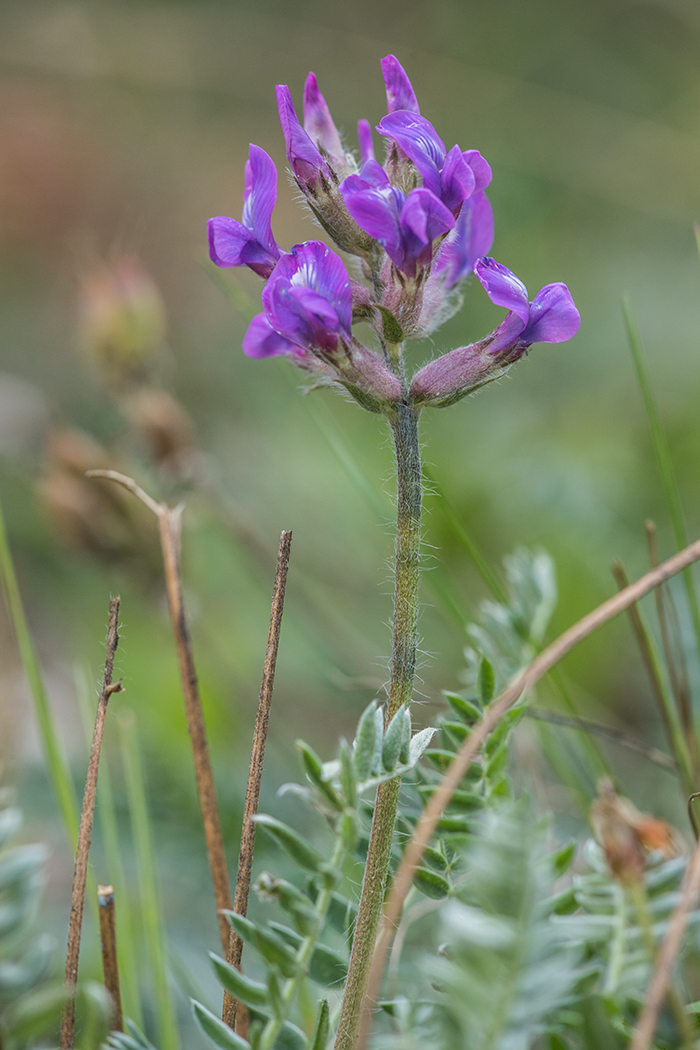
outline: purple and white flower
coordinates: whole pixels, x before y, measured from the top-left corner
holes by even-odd
[[[245,169],[245,182],[241,222],[225,216],[214,217],[208,221],[209,250],[212,261],[222,267],[247,266],[263,278],[269,278],[281,254],[271,230],[271,218],[277,195],[277,172],[273,162],[266,152],[251,143]]]
[[[379,354],[362,346],[353,336],[351,331],[353,302],[351,282],[342,260],[322,242],[311,241],[294,246],[290,254],[283,256],[263,291],[264,312],[252,319],[243,341],[243,350],[249,357],[260,358],[285,355],[323,382],[340,382],[365,406],[375,411],[402,398],[401,385]]]
[[[291,253],[282,257],[262,294],[264,312],[253,319],[243,342],[243,349],[249,357],[265,357],[291,353],[303,356],[307,351],[317,350],[324,353],[337,351],[339,338],[351,339],[352,299],[349,276],[341,258],[320,241],[310,241],[293,247]]]
[[[419,267],[427,265],[431,262],[433,241],[453,228],[456,222],[448,208],[429,189],[417,188],[406,194],[392,184],[382,167],[375,160],[369,160],[363,167],[360,175],[346,178],[340,188],[348,211],[354,220],[382,246],[396,267],[409,277],[415,277]]]
[[[432,191],[455,215],[462,204],[476,191],[485,189],[493,179],[490,167],[478,150],[463,151],[456,144],[448,153],[444,144],[430,122],[415,111],[397,110],[382,118],[377,128],[378,132],[395,142],[413,163],[423,179],[423,186]]]
[[[489,257],[476,262],[475,272],[493,302],[509,309],[508,315],[493,333],[477,343],[454,350],[427,364],[414,375],[409,394],[417,404],[443,406],[452,404],[470,392],[499,377],[536,342],[558,343],[572,338],[579,329],[580,316],[569,290],[564,283],[554,283],[543,287],[531,302],[524,284],[507,268]]]
[[[568,340],[577,332],[580,325],[580,315],[566,285],[559,282],[544,286],[530,303],[525,285],[506,267],[491,258],[484,258],[477,262],[474,269],[477,276],[492,302],[508,309],[509,313],[492,335],[488,353],[495,355],[520,347],[524,350],[536,342],[556,343]]]

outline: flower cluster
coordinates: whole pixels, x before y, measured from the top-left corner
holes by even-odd
[[[511,271],[488,256],[494,237],[493,211],[485,191],[493,178],[489,165],[476,149],[447,148],[430,122],[422,115],[411,83],[395,56],[382,60],[388,111],[375,129],[388,142],[384,165],[375,160],[372,130],[366,119],[358,123],[359,162],[344,146],[313,73],[306,78],[301,124],[287,86],[277,86],[277,101],[291,174],[321,226],[350,260],[346,262],[321,241],[307,241],[286,252],[275,241],[270,223],[277,194],[277,171],[269,155],[253,144],[245,168],[242,221],[220,216],[208,221],[211,259],[221,267],[247,266],[266,281],[262,296],[263,311],[252,320],[242,344],[246,354],[258,358],[284,354],[319,382],[340,384],[368,409],[387,412],[400,400],[416,406],[447,405],[504,373],[534,342],[561,342],[574,336],[581,320],[568,288],[561,282],[544,286],[530,302],[526,287]],[[460,306],[459,285],[474,272],[491,300],[509,312],[494,332],[475,344],[455,349],[428,363],[408,381],[403,370],[403,341],[429,334]],[[376,349],[362,345],[352,332],[353,322],[367,321],[376,334]]]

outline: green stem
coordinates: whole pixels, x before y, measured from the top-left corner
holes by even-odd
[[[79,817],[78,802],[67,762],[62,749],[29,630],[17,581],[2,513],[0,508],[0,586],[5,596],[17,639],[21,659],[29,685],[50,781],[69,842],[73,851],[77,848]]]
[[[276,1017],[270,1018],[261,1034],[258,1050],[272,1050],[294,1002],[307,973],[320,931],[323,927],[332,898],[333,887],[329,880],[329,884],[320,890],[315,907],[318,918],[318,930],[306,936],[298,948],[296,957],[299,967],[298,973],[287,980],[282,991],[281,1000],[282,1008]],[[338,834],[330,862],[330,868],[336,868],[341,864],[345,851],[343,837]]]
[[[624,320],[631,352],[649,424],[654,450],[677,549],[681,550],[688,545],[687,531],[677,481],[673,467],[667,439],[659,415],[645,363],[640,337],[635,322],[629,300],[625,298],[622,303]],[[688,567],[683,572],[683,580],[689,609],[694,630],[697,654],[700,660],[700,607],[694,581],[692,568]],[[696,763],[700,761],[700,747],[694,733],[694,739],[688,743]]]
[[[138,878],[142,909],[142,923],[153,988],[153,1006],[162,1050],[179,1050],[180,1046],[175,1009],[168,980],[165,939],[160,909],[159,890],[146,793],[146,786],[134,713],[123,709],[119,717],[121,751],[138,868]]]
[[[390,420],[395,442],[397,470],[397,524],[395,602],[392,659],[387,720],[411,700],[416,666],[420,531],[422,484],[417,411],[406,403],[401,403]],[[370,970],[382,909],[387,878],[401,781],[397,778],[380,785],[378,790],[348,974],[335,1044],[336,1050],[353,1050],[358,1038]]]

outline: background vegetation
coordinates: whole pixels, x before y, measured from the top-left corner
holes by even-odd
[[[556,633],[613,591],[610,563],[620,555],[635,575],[646,568],[644,518],[657,520],[662,556],[674,546],[620,313],[620,294],[629,292],[673,455],[691,537],[700,525],[697,479],[700,269],[691,223],[700,215],[700,11],[691,1],[462,0],[354,2],[5,2],[0,11],[0,492],[28,613],[63,742],[80,784],[87,754],[78,694],[92,698],[100,664],[109,593],[122,594],[123,641],[118,660],[128,693],[113,702],[134,709],[142,742],[166,922],[182,986],[216,936],[183,713],[152,522],[109,508],[78,482],[81,465],[126,467],[159,498],[186,499],[184,572],[228,847],[234,860],[279,531],[291,527],[294,543],[264,786],[264,808],[289,806],[270,800],[292,769],[294,736],[303,736],[324,756],[340,733],[352,734],[359,715],[386,677],[392,536],[391,452],[379,420],[324,392],[298,397],[296,376],[285,364],[244,359],[239,344],[260,289],[252,273],[240,275],[230,301],[206,263],[205,221],[212,214],[238,214],[248,142],[263,146],[283,171],[285,159],[274,103],[274,83],[288,83],[296,102],[311,68],[350,143],[358,115],[377,122],[385,110],[379,58],[395,52],[412,78],[424,112],[448,142],[479,148],[492,164],[497,256],[535,290],[551,280],[566,280],[583,315],[581,331],[571,344],[539,347],[502,382],[450,411],[426,414],[423,436],[435,494],[428,497],[423,615],[425,723],[441,690],[459,686],[466,638],[463,627],[488,592],[459,535],[465,528],[493,568],[519,544],[545,546],[556,560],[561,596],[551,629]],[[82,345],[78,327],[81,277],[124,250],[141,258],[163,296],[168,330],[151,378],[174,396],[193,426],[182,420],[180,458],[156,465],[147,433]],[[25,815],[24,836],[53,846],[42,926],[65,937],[72,860],[47,785],[29,701],[8,618],[0,611],[0,753],[5,784],[14,784]],[[661,729],[627,624],[619,622],[565,661],[566,683],[578,711],[658,744]],[[528,721],[518,728],[517,764],[534,777],[538,806],[556,808],[562,830],[583,832],[586,800],[563,790],[553,771],[571,760],[571,732],[547,729],[545,738]],[[681,824],[680,798],[667,774],[611,750],[623,789],[643,808]],[[416,358],[471,341],[500,317],[475,281],[462,310]],[[314,235],[283,178],[273,228],[284,246]],[[107,742],[121,819],[125,817],[116,728]],[[86,932],[83,972],[96,975],[96,947]],[[103,881],[101,844],[96,839],[95,875]],[[81,432],[109,451],[89,449]],[[127,852],[127,879],[137,878]]]

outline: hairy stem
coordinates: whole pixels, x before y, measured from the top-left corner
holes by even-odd
[[[251,755],[242,826],[237,879],[234,900],[235,914],[246,916],[251,879],[256,827],[252,818],[257,814],[269,718],[274,682],[292,537],[292,531],[281,531],[267,645]],[[235,1028],[244,1039],[249,1037],[249,1019],[246,1004],[240,1004],[229,991],[224,994],[223,1019],[231,1028]],[[240,970],[244,942],[231,927],[227,961]]]
[[[87,773],[79,831],[73,882],[65,974],[67,998],[62,1017],[60,1044],[61,1050],[72,1050],[75,1038],[75,999],[85,894],[88,872],[88,865],[93,825],[99,764],[108,703],[112,694],[122,690],[121,683],[112,681],[115,656],[119,640],[118,623],[120,599],[116,597],[111,599],[109,607],[109,620],[103,681],[98,704],[94,732]]]
[[[397,523],[395,601],[392,660],[387,721],[404,705],[410,704],[415,674],[417,630],[420,530],[422,486],[417,412],[407,404],[399,404],[390,422],[394,436],[397,468]],[[401,781],[397,778],[380,785],[378,790],[348,975],[335,1044],[336,1050],[353,1050],[357,1042],[371,964],[382,910]]]

